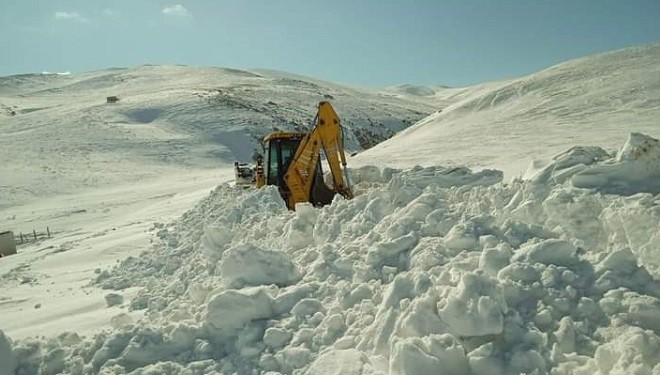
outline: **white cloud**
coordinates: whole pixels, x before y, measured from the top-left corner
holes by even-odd
[[[166,6],[161,10],[164,15],[176,17],[187,18],[192,17],[192,15],[184,6],[179,4],[174,4],[176,5],[170,5]]]
[[[109,17],[111,17],[115,15],[115,12],[113,10],[109,9],[104,9],[103,12],[103,14]]]
[[[60,20],[67,21],[67,20],[80,22],[85,23],[89,21],[77,12],[74,12],[56,11],[54,17],[56,20]]]

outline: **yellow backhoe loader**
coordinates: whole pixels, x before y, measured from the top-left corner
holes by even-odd
[[[321,206],[330,203],[336,194],[340,194],[350,200],[353,196],[349,184],[346,171],[346,161],[343,143],[343,134],[339,118],[329,102],[319,102],[317,114],[311,130],[307,133],[275,132],[264,137],[265,157],[258,157],[254,181],[257,188],[266,185],[276,185],[288,208],[294,211],[296,203],[309,202],[316,206]],[[322,167],[321,149],[324,154],[332,176],[332,186],[328,186],[325,182]]]

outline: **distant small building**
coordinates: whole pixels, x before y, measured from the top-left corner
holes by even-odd
[[[6,231],[0,233],[0,257],[16,254],[16,246],[14,238],[14,235],[12,231]]]
[[[109,96],[106,99],[108,104],[109,103],[115,103],[119,101],[120,100],[118,96]]]

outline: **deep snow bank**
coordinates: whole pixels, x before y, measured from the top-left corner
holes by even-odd
[[[295,213],[287,211],[275,188],[241,191],[222,185],[174,223],[154,227],[159,243],[139,258],[128,258],[112,270],[100,273],[95,283],[116,293],[129,286],[144,286],[138,296],[127,303],[129,309],[145,311],[143,320],[135,323],[125,314],[113,318],[116,329],[86,340],[71,332],[52,338],[10,342],[0,337],[0,363],[18,366],[20,373],[189,374],[399,374],[657,374],[660,369],[660,266],[660,200],[647,192],[628,196],[601,194],[606,183],[588,189],[575,187],[567,171],[582,163],[585,171],[607,164],[609,156],[596,149],[583,149],[556,158],[554,167],[533,180],[501,185],[501,174],[493,170],[474,173],[464,169],[418,168],[403,172],[366,167],[352,173],[359,195],[349,202],[338,197],[331,205],[318,210],[302,204]],[[637,159],[619,158],[623,170]]]

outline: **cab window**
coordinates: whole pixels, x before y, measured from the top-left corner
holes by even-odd
[[[267,149],[267,163],[268,168],[267,175],[267,184],[272,185],[284,186],[284,175],[290,164],[300,143],[300,139],[273,139],[268,142]]]

